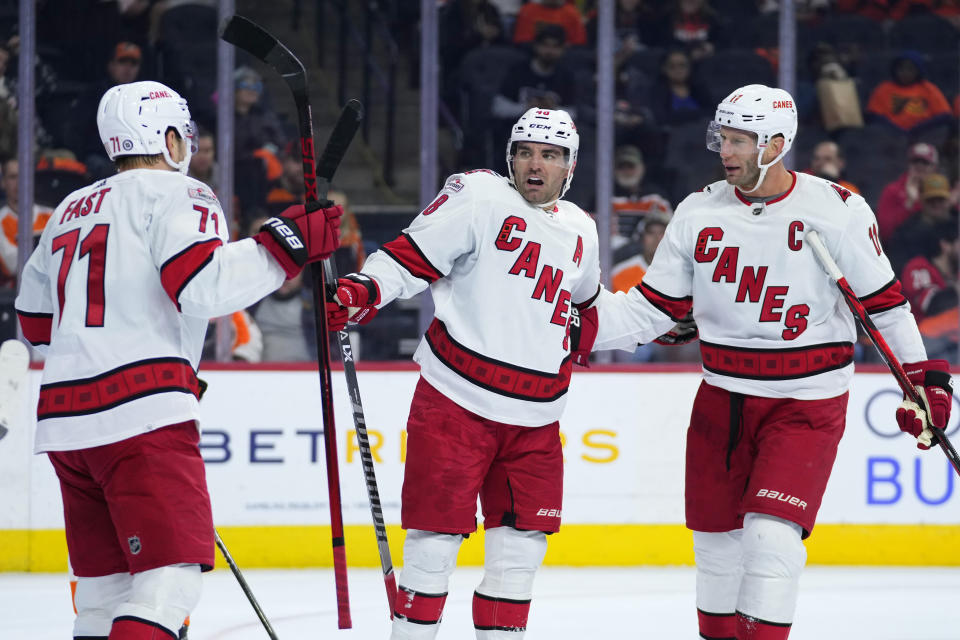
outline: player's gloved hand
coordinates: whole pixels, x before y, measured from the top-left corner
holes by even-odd
[[[340,221],[343,211],[340,205],[324,207],[319,203],[312,202],[305,205],[294,205],[283,211],[280,215],[269,219],[261,227],[259,232],[253,236],[255,241],[264,246],[284,269],[288,279],[295,277],[307,263],[322,260],[328,257],[340,246]]]
[[[572,306],[570,318],[568,325],[568,334],[570,342],[570,350],[573,361],[577,364],[585,367],[589,367],[589,357],[598,332],[598,315],[597,310],[594,306],[581,312],[576,306]]]
[[[673,329],[655,339],[656,343],[661,345],[674,346],[686,344],[698,338],[698,329],[692,315],[692,311],[686,314],[683,319],[675,325]]]
[[[326,308],[329,331],[338,331],[343,329],[348,321],[360,324],[366,324],[371,321],[378,311],[375,305],[379,304],[381,300],[379,288],[375,280],[362,273],[354,273],[338,278],[335,290],[328,290]]]
[[[896,410],[896,419],[900,429],[916,437],[919,449],[929,449],[932,443],[933,433],[928,427],[928,417],[933,426],[944,428],[949,420],[952,404],[952,381],[947,360],[927,360],[903,365],[904,370],[923,401],[923,407],[906,398]]]

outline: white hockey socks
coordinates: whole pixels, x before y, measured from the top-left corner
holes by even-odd
[[[483,580],[475,592],[473,600],[473,616],[476,636],[479,640],[522,639],[525,633],[532,594],[534,577],[544,558],[547,546],[545,533],[537,531],[520,531],[507,526],[485,530],[485,568]]]
[[[74,603],[77,613],[74,624],[73,638],[107,638],[110,633],[115,609],[128,598],[132,584],[132,576],[127,573],[118,573],[99,577],[85,577],[77,578]]]
[[[176,640],[184,620],[199,601],[202,583],[200,566],[196,564],[180,564],[153,569],[134,574],[129,598],[115,609],[110,640]]]
[[[764,514],[749,513],[745,515],[742,541],[744,574],[737,603],[737,640],[785,640],[789,635],[798,597],[800,575],[805,565],[807,556],[805,546],[802,541],[802,528],[796,524],[781,518]]]
[[[696,566],[696,602],[700,637],[706,640],[734,640],[736,631],[736,609],[742,574],[742,555],[741,542],[742,530],[715,533],[694,531],[693,535]]]
[[[447,595],[449,578],[456,565],[456,560],[463,536],[409,529],[404,545],[404,566],[400,575],[397,599],[394,605],[394,618],[390,640],[430,640],[436,637]]]

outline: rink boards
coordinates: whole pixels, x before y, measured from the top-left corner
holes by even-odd
[[[691,535],[683,525],[684,436],[700,375],[697,371],[609,370],[598,367],[574,374],[562,427],[565,461],[563,528],[549,540],[548,565],[675,565],[692,563]],[[217,527],[238,562],[251,567],[330,566],[332,562],[318,376],[311,369],[208,369],[200,373],[211,385],[202,403],[203,449]],[[900,396],[889,373],[857,373],[851,393],[847,428],[813,536],[807,541],[811,564],[960,565],[960,485],[941,451],[920,452],[897,429],[893,415]],[[13,429],[0,445],[0,571],[60,571],[66,566],[61,507],[56,479],[45,456],[32,456],[32,411],[25,408],[22,427]],[[360,372],[360,384],[379,485],[395,563],[400,564],[403,533],[399,527],[400,492],[406,448],[404,426],[417,374],[414,368],[368,366]],[[334,371],[337,435],[348,562],[352,566],[380,566],[344,378]],[[479,565],[482,560],[482,533],[464,543],[459,562]],[[959,442],[957,408],[947,431]],[[32,408],[40,374],[32,370]]]

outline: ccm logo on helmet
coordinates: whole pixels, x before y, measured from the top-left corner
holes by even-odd
[[[790,109],[794,108],[793,102],[784,100],[778,100],[773,102],[773,106],[775,109],[782,108]]]
[[[303,243],[294,230],[293,230],[279,218],[274,217],[268,220],[264,224],[274,229],[278,235],[282,236],[287,243],[291,248],[298,249],[304,248]]]
[[[173,97],[169,92],[165,91],[150,91],[149,94],[149,99],[169,98]]]
[[[550,125],[546,125],[534,123],[533,123],[529,125],[530,130],[531,129],[541,129],[548,130],[552,128]]]

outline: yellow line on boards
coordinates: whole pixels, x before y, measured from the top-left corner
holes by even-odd
[[[807,542],[809,564],[836,565],[921,566],[960,566],[960,554],[942,551],[960,548],[960,525],[872,525],[820,524]],[[545,564],[559,566],[661,566],[693,564],[692,535],[683,525],[665,524],[594,525],[568,524],[559,533],[549,536]],[[218,531],[240,568],[332,567],[330,526],[252,526],[247,527],[222,527]],[[66,545],[63,530],[0,530],[0,571],[66,572]],[[368,525],[347,525],[345,529],[347,560],[350,567],[380,567],[380,562],[373,528]],[[481,530],[464,541],[457,563],[464,566],[481,566],[483,559],[483,534]],[[404,533],[398,525],[387,526],[392,558],[395,566],[401,566]],[[227,566],[218,555],[218,569]]]

